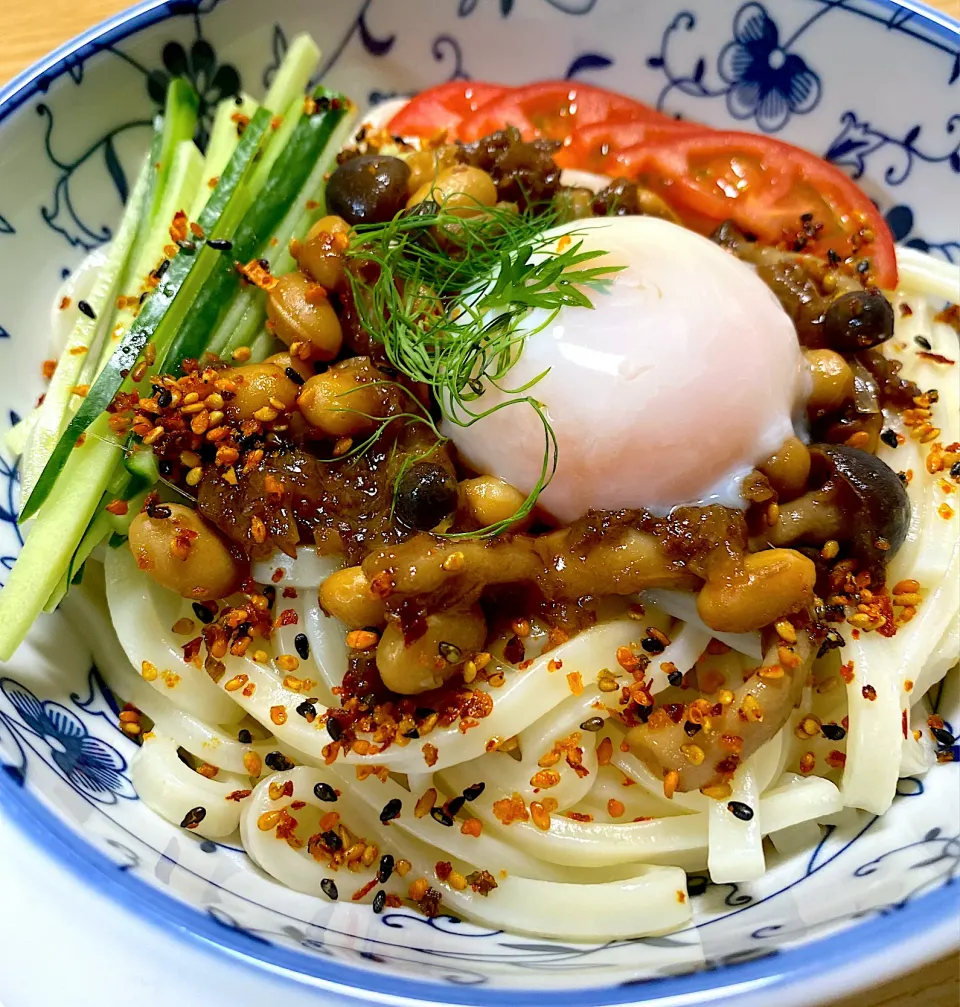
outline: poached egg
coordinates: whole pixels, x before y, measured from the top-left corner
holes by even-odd
[[[803,396],[803,360],[793,324],[773,294],[752,269],[701,235],[652,216],[583,219],[551,230],[547,235],[560,251],[572,241],[607,254],[586,264],[624,267],[603,284],[586,290],[594,307],[564,306],[551,321],[546,309],[535,309],[521,321],[519,331],[528,336],[503,385],[518,389],[546,370],[547,374],[526,393],[540,401],[557,440],[557,472],[538,500],[541,508],[566,523],[593,509],[641,508],[662,516],[678,505],[715,503],[744,508],[740,492],[743,477],[794,433],[793,417]],[[545,448],[544,428],[533,407],[519,403],[500,410],[465,428],[446,421],[444,430],[473,469],[502,478],[527,494],[540,480]],[[516,397],[489,385],[472,410],[482,412]]]

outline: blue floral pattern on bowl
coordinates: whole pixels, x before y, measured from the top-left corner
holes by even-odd
[[[635,94],[670,113],[724,127],[767,132],[818,151],[855,176],[876,197],[897,240],[958,262],[960,242],[942,210],[960,171],[960,36],[888,0],[637,1],[636,31],[612,28],[598,0],[348,0],[327,4],[320,19],[311,0],[279,0],[267,10],[253,0],[160,0],[71,49],[57,62],[0,95],[0,141],[30,152],[32,172],[15,179],[0,165],[0,264],[14,257],[38,264],[29,297],[0,269],[0,393],[12,425],[42,389],[33,378],[45,349],[25,335],[40,330],[60,274],[84,252],[110,238],[168,76],[183,72],[203,96],[202,132],[217,101],[243,88],[256,94],[270,83],[290,38],[305,27],[316,32],[325,51],[320,76],[358,96],[376,101],[446,79],[481,77],[509,81],[574,76]],[[116,702],[93,675],[83,698],[75,690],[88,665],[82,641],[55,615],[38,626],[36,639],[0,677],[0,804],[105,880],[121,874],[125,892],[173,925],[256,961],[380,994],[475,1004],[529,1003],[535,989],[546,989],[551,1005],[613,1004],[760,982],[768,1004],[778,984],[787,986],[843,960],[825,936],[858,924],[860,940],[899,942],[899,934],[931,927],[935,915],[956,913],[960,852],[956,765],[902,785],[888,819],[855,816],[828,828],[815,851],[778,863],[774,876],[758,886],[713,885],[701,874],[690,878],[696,924],[679,934],[581,947],[484,930],[443,915],[430,921],[403,910],[357,921],[274,885],[255,888],[226,881],[248,871],[240,850],[177,831],[158,820],[136,799],[127,769],[136,746],[116,728]],[[843,68],[854,39],[875,53],[902,53],[924,77],[924,103],[912,102],[907,121],[895,107],[898,88],[881,69],[859,87]],[[16,468],[0,449],[0,580],[22,544],[16,525]],[[101,95],[98,115],[83,123],[70,113],[80,93]],[[821,893],[842,886],[852,896],[820,915],[807,911]],[[957,709],[955,689],[943,699],[944,713]]]

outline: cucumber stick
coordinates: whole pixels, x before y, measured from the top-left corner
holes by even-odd
[[[181,140],[173,154],[167,187],[157,213],[139,242],[124,288],[126,303],[118,309],[112,323],[109,342],[98,365],[97,377],[112,356],[117,344],[127,333],[137,317],[138,301],[143,292],[151,289],[148,279],[167,257],[164,250],[172,244],[170,229],[176,212],[186,208],[201,182],[204,159],[192,140]]]
[[[54,449],[63,430],[73,389],[79,383],[86,356],[95,349],[99,323],[104,341],[109,341],[108,323],[121,276],[130,258],[142,216],[153,170],[152,159],[159,150],[159,134],[150,155],[145,160],[114,238],[110,253],[87,300],[96,316],[96,321],[80,313],[48,386],[43,401],[37,409],[34,424],[21,450],[21,499],[26,499],[32,491]]]
[[[293,38],[268,90],[263,103],[274,115],[284,113],[293,101],[303,101],[303,97],[309,86],[309,82],[319,63],[321,53],[315,42],[309,34],[301,33]]]
[[[295,269],[295,263],[289,252],[290,241],[295,238],[303,239],[315,221],[325,214],[324,190],[326,177],[333,167],[336,155],[349,138],[356,120],[355,114],[348,114],[336,129],[287,214],[274,233],[276,243],[263,248],[261,252],[275,276]],[[264,292],[255,287],[241,289],[217,328],[211,341],[210,350],[224,356],[239,346],[250,346],[254,358],[262,347],[272,345],[273,337],[261,338],[266,314],[266,300]]]
[[[174,78],[168,86],[163,117],[163,126],[160,158],[155,162],[156,176],[150,203],[150,224],[154,221],[161,207],[173,162],[173,155],[179,143],[184,140],[192,140],[196,129],[199,106],[199,96],[191,84],[183,78]]]
[[[91,425],[83,442],[71,451],[63,468],[62,475],[51,489],[44,510],[35,523],[0,595],[0,660],[9,660],[58,584],[100,501],[103,487],[109,479],[121,455],[121,446],[110,430],[104,413]]]
[[[242,95],[239,104],[235,98],[227,98],[218,105],[208,143],[202,173],[202,181],[187,212],[190,220],[196,220],[206,203],[212,188],[229,161],[239,141],[237,117],[242,116],[249,120],[257,111],[259,104],[248,95]]]
[[[152,294],[146,299],[136,319],[92,387],[58,443],[22,511],[22,520],[36,513],[54,486],[79,437],[105,410],[121,387],[130,390],[135,386],[128,376],[148,341],[153,340],[157,348],[157,361],[162,359],[165,348],[187,316],[192,303],[217,260],[218,253],[207,244],[192,252],[179,251]],[[206,235],[229,239],[238,223],[239,203],[238,196],[249,179],[255,164],[255,157],[269,128],[270,113],[261,109],[254,117],[200,216],[198,223]]]
[[[317,166],[352,106],[346,97],[319,87],[314,95],[317,100],[325,100],[325,110],[301,115],[288,142],[276,159],[264,185],[234,236],[231,259],[244,262],[257,257],[290,211],[308,179],[316,173]],[[209,346],[211,333],[240,288],[240,278],[232,262],[225,259],[219,263],[190,313],[166,359],[166,369],[171,369],[187,357],[196,358]]]

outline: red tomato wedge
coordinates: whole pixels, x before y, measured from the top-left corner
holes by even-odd
[[[548,81],[514,89],[490,100],[461,123],[458,135],[461,140],[471,142],[509,125],[517,127],[526,141],[542,137],[566,142],[574,130],[601,122],[620,122],[638,119],[671,121],[654,110],[626,96],[575,81]]]
[[[453,135],[464,118],[474,113],[484,104],[509,91],[505,86],[469,80],[455,80],[427,89],[410,100],[391,120],[386,128],[393,135],[407,136],[430,137],[445,129]]]
[[[831,252],[843,259],[852,258],[869,263],[869,278],[883,289],[894,289],[898,279],[894,242],[885,221],[868,196],[844,173],[813,154],[770,137],[734,132],[710,131],[656,144],[644,144],[618,153],[612,169],[662,196],[691,228],[709,234],[720,222],[730,219],[764,243],[826,257]]]
[[[683,121],[663,118],[656,120],[639,119],[626,122],[604,122],[576,129],[571,135],[569,144],[556,153],[555,159],[561,167],[606,174],[616,174],[620,169],[616,161],[617,154],[624,150],[648,144],[669,141],[696,133],[707,131],[708,127]]]

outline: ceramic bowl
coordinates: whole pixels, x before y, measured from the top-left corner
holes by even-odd
[[[51,302],[60,281],[88,251],[110,238],[169,76],[185,73],[200,91],[204,125],[217,101],[238,87],[258,94],[267,86],[292,34],[308,28],[325,49],[321,75],[364,104],[452,78],[476,77],[511,82],[568,77],[602,84],[705,123],[772,134],[820,153],[853,175],[877,200],[898,240],[960,262],[956,215],[960,160],[960,37],[957,25],[919,6],[876,0],[277,0],[168,0],[144,4],[76,40],[0,91],[0,427],[16,421],[40,394]],[[903,779],[895,806],[882,820],[852,814],[810,851],[773,859],[772,871],[756,885],[715,885],[693,876],[694,925],[668,936],[577,946],[489,932],[444,916],[430,920],[402,910],[376,917],[365,907],[327,903],[283,889],[256,870],[238,849],[201,840],[165,823],[138,801],[128,773],[135,746],[117,730],[114,702],[92,670],[82,635],[57,614],[41,618],[29,641],[0,673],[0,812],[93,883],[184,938],[295,982],[327,989],[335,1002],[577,1005],[718,1003],[799,1005],[821,1002],[945,954],[957,939],[960,844],[960,765],[941,766],[922,779]],[[9,453],[0,458],[0,573],[10,569],[21,543],[16,525],[17,475]],[[945,717],[957,714],[956,687],[936,697]]]

